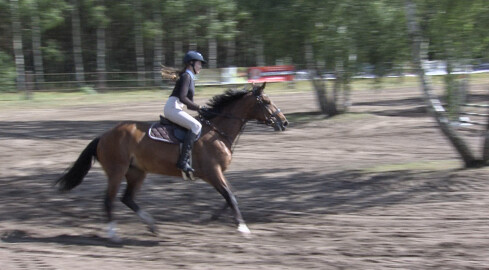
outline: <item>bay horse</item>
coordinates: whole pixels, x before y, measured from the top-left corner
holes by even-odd
[[[121,199],[123,203],[135,212],[151,231],[155,233],[155,223],[153,218],[136,204],[134,197],[142,185],[147,174],[151,173],[172,176],[181,176],[181,171],[175,166],[180,153],[178,144],[171,144],[154,140],[148,137],[148,130],[151,124],[143,122],[122,122],[91,141],[81,153],[75,163],[54,183],[60,191],[68,191],[78,186],[91,168],[94,158],[100,163],[108,178],[108,182],[104,204],[108,222],[108,235],[111,240],[120,240],[116,234],[115,223],[113,217],[113,202],[117,195],[122,179],[126,178],[127,184],[125,192]],[[237,201],[223,173],[231,163],[233,144],[245,125],[250,120],[255,120],[273,127],[277,131],[284,131],[288,124],[286,117],[263,91],[266,83],[259,86],[253,86],[253,90],[228,90],[223,94],[213,97],[208,103],[209,109],[198,117],[203,125],[201,136],[194,144],[192,158],[192,165],[195,170],[194,175],[213,186],[224,198],[227,202],[226,207],[231,207],[239,231],[246,235],[251,233],[246,224],[238,207]]]

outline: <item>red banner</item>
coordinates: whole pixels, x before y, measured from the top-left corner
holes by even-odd
[[[248,82],[253,83],[269,82],[290,81],[294,80],[294,76],[295,72],[294,70],[294,66],[288,65],[283,65],[279,66],[274,66],[254,67],[248,68]]]

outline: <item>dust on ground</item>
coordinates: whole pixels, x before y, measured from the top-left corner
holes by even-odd
[[[76,158],[91,139],[123,120],[156,121],[162,105],[158,101],[123,105],[101,105],[2,111],[0,117],[0,269],[232,269],[489,269],[489,168],[463,170],[457,155],[437,128],[434,120],[427,114],[417,89],[398,89],[394,90],[353,92],[351,113],[328,119],[318,115],[314,92],[275,94],[270,97],[292,121],[287,132],[277,133],[267,127],[249,123],[236,147],[232,165],[226,175],[232,184],[245,219],[252,232],[250,240],[237,233],[230,211],[213,222],[209,218],[225,201],[208,185],[202,182],[185,182],[181,179],[157,175],[149,175],[138,197],[139,204],[155,217],[159,231],[157,236],[151,234],[132,212],[121,203],[116,201],[115,212],[122,244],[116,246],[105,239],[105,219],[103,211],[103,195],[107,180],[97,163],[81,185],[69,193],[60,194],[52,188],[52,183]],[[463,134],[475,151],[480,149],[481,137],[469,130]]]

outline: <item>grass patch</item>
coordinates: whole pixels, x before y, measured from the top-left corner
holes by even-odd
[[[385,164],[379,165],[372,167],[363,169],[364,172],[371,173],[377,173],[399,171],[436,171],[454,169],[460,169],[463,165],[461,161],[455,160],[439,160],[435,161],[420,161],[403,163],[391,164]]]
[[[147,101],[158,99],[164,100],[169,95],[163,91],[143,90],[138,91],[128,91],[99,93],[94,93],[90,91],[70,92],[48,92],[44,91],[31,93],[31,99],[26,99],[24,93],[8,93],[0,94],[0,110],[7,109],[38,108],[54,108],[67,106],[88,105],[123,103]]]

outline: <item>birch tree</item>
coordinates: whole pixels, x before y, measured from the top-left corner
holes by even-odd
[[[97,22],[97,32],[96,30],[97,47],[96,51],[97,51],[96,61],[97,67],[96,72],[97,70],[97,88],[100,90],[106,88],[107,75],[106,58],[106,27],[108,23],[108,19],[105,15],[105,11],[104,0],[98,0],[98,4],[95,9],[95,19]]]
[[[417,20],[416,9],[416,5],[413,0],[405,0],[406,18],[407,16],[408,29],[412,44],[412,60],[415,71],[419,78],[421,88],[423,92],[424,99],[429,108],[440,129],[460,155],[466,167],[478,167],[485,163],[481,160],[476,159],[466,143],[464,141],[451,126],[446,112],[442,105],[442,104],[433,92],[431,84],[426,76],[421,64],[421,46],[422,40],[421,31]]]
[[[12,20],[12,27],[13,45],[15,58],[15,62],[17,75],[16,79],[17,85],[17,91],[26,91],[25,72],[25,62],[24,58],[22,38],[21,27],[21,23],[19,13],[19,4],[17,0],[10,0],[10,4]],[[28,94],[26,94],[26,98],[30,98]]]
[[[32,28],[32,43],[33,57],[34,69],[36,85],[39,89],[43,85],[44,81],[44,69],[41,45],[41,22],[39,12],[38,0],[33,0],[30,4],[30,9]]]
[[[153,77],[155,86],[160,86],[162,83],[162,78],[160,73],[161,65],[165,62],[163,50],[163,30],[162,9],[160,4],[160,1],[156,1],[155,6],[153,11],[154,29],[153,50],[154,54],[153,59]]]
[[[137,71],[138,77],[137,75],[138,86],[145,86],[145,68],[144,49],[143,36],[142,29],[143,31],[142,24],[142,19],[141,0],[133,0],[134,8],[134,25],[135,25],[134,29],[135,47],[136,63]]]
[[[85,85],[85,79],[84,66],[82,52],[81,29],[80,19],[79,12],[79,5],[78,0],[71,0],[71,13],[72,31],[73,49],[75,68],[75,77],[78,87],[81,87]]]

